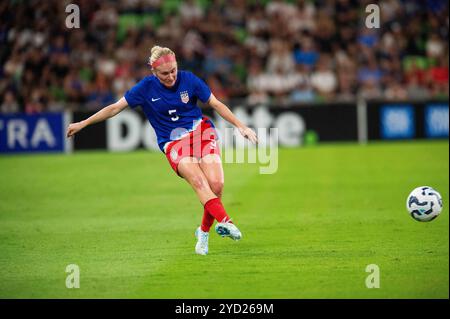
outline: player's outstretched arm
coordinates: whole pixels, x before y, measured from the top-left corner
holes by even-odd
[[[256,134],[253,130],[242,123],[232,112],[225,104],[219,101],[212,93],[207,103],[218,112],[220,116],[230,123],[235,126],[244,137],[248,139],[252,142],[256,144],[258,143],[258,139]]]
[[[95,123],[103,121],[114,116],[119,113],[128,106],[127,100],[123,97],[115,103],[109,105],[105,107],[85,120],[79,122],[73,123],[68,126],[67,133],[67,137],[70,137],[74,135],[82,129],[87,126]]]

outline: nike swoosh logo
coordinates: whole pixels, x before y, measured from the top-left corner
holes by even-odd
[[[157,99],[152,98],[152,100],[151,98],[152,102],[162,99],[160,98],[155,98]]]

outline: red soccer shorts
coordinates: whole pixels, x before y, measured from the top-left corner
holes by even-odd
[[[217,133],[207,117],[203,117],[201,122],[195,130],[191,132],[186,136],[179,140],[174,141],[169,144],[166,149],[165,155],[174,171],[179,175],[178,170],[178,165],[181,160],[186,157],[193,157],[199,160],[205,156],[211,154],[215,154],[220,155],[220,149],[217,143]]]

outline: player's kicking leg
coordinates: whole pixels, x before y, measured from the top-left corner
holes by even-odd
[[[220,155],[216,154],[210,154],[204,156],[199,163],[200,167],[204,174],[212,191],[218,197],[219,201],[222,195],[224,183],[224,174]],[[228,215],[221,220],[219,219],[215,229],[218,234],[223,237],[229,237],[234,240],[241,240],[242,235],[238,228],[232,223]],[[208,231],[214,222],[214,218],[205,207],[204,215],[202,221],[202,227],[203,231]]]
[[[203,171],[200,167],[199,162],[196,158],[190,157],[186,157],[181,160],[178,165],[178,172],[192,187],[196,193],[200,201],[204,206],[205,210],[213,218],[207,218],[208,224],[204,224],[206,219],[203,217],[202,225],[196,232],[197,242],[195,250],[197,254],[206,255],[208,252],[208,246],[209,230],[214,220],[222,221],[225,226],[228,229],[232,230],[236,228],[232,223],[223,206],[220,200],[217,196],[211,189],[210,185]],[[231,232],[225,236],[234,236],[237,240],[236,231],[229,231]]]
[[[230,220],[217,223],[215,227],[216,233],[223,237],[229,237],[234,240],[239,240],[243,237],[239,229],[232,223],[230,218]]]

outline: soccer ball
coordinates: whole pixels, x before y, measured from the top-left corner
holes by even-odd
[[[407,199],[406,205],[407,209],[411,216],[413,218],[418,221],[425,222],[430,221],[436,218],[440,213],[443,207],[442,198],[438,192],[432,188],[427,186],[422,186],[414,189],[409,195]]]

